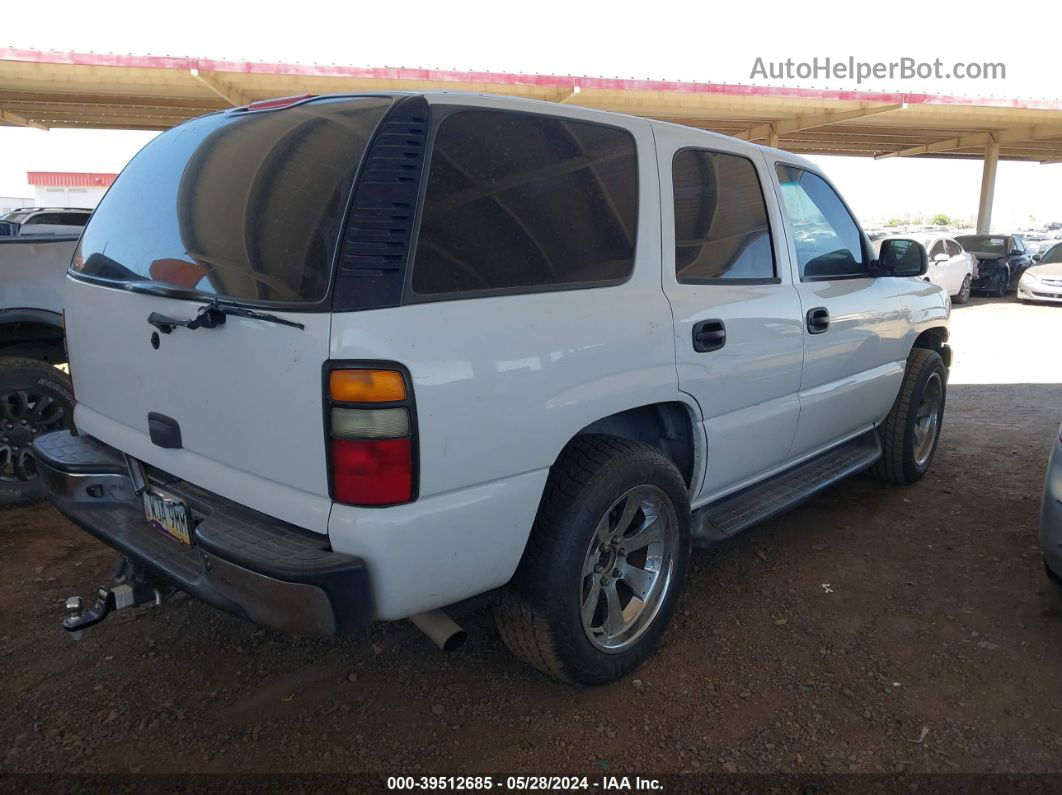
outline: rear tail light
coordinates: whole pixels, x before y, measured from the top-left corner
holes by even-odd
[[[330,453],[332,498],[339,502],[361,506],[387,506],[411,501],[415,494],[415,417],[408,375],[397,369],[351,369],[333,366],[326,379],[327,419]]]

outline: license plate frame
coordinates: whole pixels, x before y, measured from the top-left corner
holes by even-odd
[[[194,545],[193,534],[194,525],[191,512],[186,502],[160,489],[150,488],[143,491],[142,503],[146,521],[149,527],[180,543],[190,546]]]

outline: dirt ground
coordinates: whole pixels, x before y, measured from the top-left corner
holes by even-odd
[[[889,487],[863,476],[833,488],[794,512],[714,550],[697,550],[681,609],[653,660],[615,686],[583,691],[552,682],[508,656],[485,608],[464,619],[471,638],[463,650],[444,656],[407,624],[379,625],[369,641],[299,639],[264,631],[181,596],[163,606],[118,614],[74,642],[59,627],[61,600],[106,582],[114,554],[43,505],[0,513],[0,768],[7,772],[371,772],[377,774],[767,772],[1062,772],[1062,595],[1044,578],[1035,535],[1047,453],[1062,417],[1062,307],[1022,306],[1010,299],[978,299],[955,311],[952,343],[957,353],[940,451],[931,474],[913,488]]]

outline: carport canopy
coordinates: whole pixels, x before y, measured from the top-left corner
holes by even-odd
[[[998,159],[1062,163],[1062,101],[778,87],[611,78],[405,68],[247,62],[179,57],[53,52],[0,48],[0,127],[71,128],[163,130],[199,115],[269,97],[338,92],[446,90],[519,96],[665,120],[764,143],[801,154],[873,157],[983,158],[984,168],[977,227],[982,233],[989,230]]]

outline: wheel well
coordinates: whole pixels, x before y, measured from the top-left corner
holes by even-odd
[[[912,348],[922,348],[936,351],[944,358],[946,366],[950,366],[950,356],[945,344],[949,337],[949,333],[947,329],[942,327],[935,327],[923,331],[915,340]]]
[[[591,434],[605,434],[642,442],[658,448],[674,462],[689,487],[692,481],[695,457],[691,416],[687,407],[679,402],[667,402],[643,406],[626,410],[598,420],[585,427],[576,435]]]
[[[67,361],[62,328],[43,323],[28,321],[18,321],[0,325],[0,356],[17,356],[45,361],[52,364],[60,364]]]

